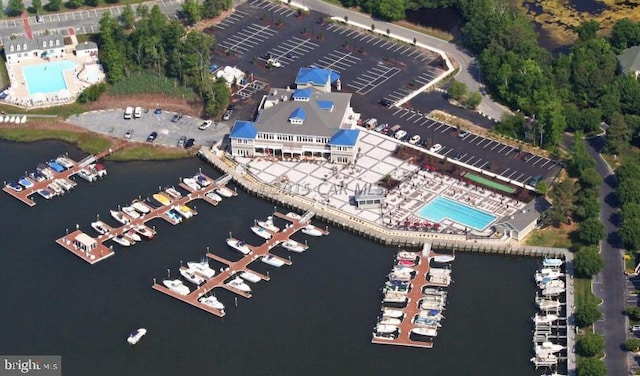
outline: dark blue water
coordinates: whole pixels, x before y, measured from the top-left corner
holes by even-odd
[[[310,238],[298,233],[296,240],[309,240],[310,249],[306,253],[292,256],[293,266],[274,269],[261,263],[255,268],[263,272],[270,271],[271,281],[255,285],[252,299],[238,298],[237,307],[231,294],[222,291],[216,294],[227,306],[227,317],[220,319],[151,289],[153,278],[164,278],[169,267],[176,276],[180,261],[199,260],[209,246],[212,252],[231,257],[224,241],[229,232],[256,245],[260,240],[248,230],[255,218],[264,218],[273,211],[273,204],[242,194],[214,208],[205,202],[195,202],[199,216],[175,228],[159,219],[149,223],[158,229],[156,238],[127,249],[116,248],[115,256],[92,266],[55,244],[55,240],[77,224],[91,234],[89,224],[97,215],[112,224],[108,210],[131,201],[135,196],[148,194],[202,168],[206,174],[217,175],[211,168],[195,159],[169,162],[106,163],[110,175],[103,181],[90,185],[81,180],[73,193],[50,201],[39,200],[33,209],[0,192],[0,296],[0,354],[61,354],[65,376],[112,375],[275,375],[405,375],[416,372],[433,375],[535,375],[529,360],[532,354],[530,317],[534,314],[532,275],[536,266],[535,260],[458,253],[445,318],[433,350],[370,344],[371,332],[380,308],[380,290],[391,267],[394,250],[331,227],[329,237]],[[0,180],[12,180],[41,162],[64,152],[77,159],[85,155],[64,143],[52,142],[17,144],[0,142]],[[136,327],[146,327],[149,333],[133,348],[125,343],[129,332]]]

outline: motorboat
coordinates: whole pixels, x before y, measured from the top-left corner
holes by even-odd
[[[211,268],[207,260],[203,259],[202,261],[198,262],[187,262],[187,267],[192,270],[206,278],[212,278],[215,274],[215,270]]]
[[[556,310],[560,308],[561,304],[559,301],[550,299],[538,298],[540,299],[536,299],[536,303],[541,311],[549,311]]]
[[[304,252],[308,247],[306,245],[296,241],[292,239],[289,239],[280,244],[283,248],[293,252],[300,253]]]
[[[147,196],[144,200],[144,204],[154,209],[162,208],[165,206],[160,202],[158,201],[154,198],[150,196]]]
[[[235,278],[225,284],[227,285],[234,288],[246,293],[250,293],[252,291],[251,290],[250,286],[245,283],[243,279],[239,277],[235,277]]]
[[[535,325],[546,324],[550,324],[554,322],[559,319],[559,316],[551,314],[541,315],[535,314],[533,318],[532,319]]]
[[[544,258],[542,263],[543,267],[559,267],[563,264],[563,260],[558,258]]]
[[[444,264],[449,263],[455,260],[455,256],[454,254],[450,255],[446,254],[436,254],[436,255],[429,257],[430,261],[433,261],[437,263],[441,263]]]
[[[379,324],[386,325],[396,325],[396,326],[401,324],[401,320],[397,318],[383,317],[378,322]]]
[[[411,284],[409,283],[403,283],[403,281],[387,281],[384,286],[383,288],[385,292],[388,291],[396,291],[408,293],[411,289]]]
[[[211,192],[207,192],[205,195],[206,197],[215,202],[218,203],[222,201],[222,197],[216,193],[212,191]]]
[[[450,275],[433,275],[429,274],[429,282],[440,285],[444,286],[448,286],[451,282],[452,280]]]
[[[567,290],[563,287],[555,286],[550,286],[544,288],[541,293],[544,296],[557,296],[565,292]]]
[[[182,217],[177,211],[173,209],[170,209],[164,213],[170,220],[176,223],[181,223],[182,221]]]
[[[47,188],[51,191],[56,195],[63,195],[65,192],[63,188],[58,185],[55,181],[54,181],[47,185]]]
[[[219,194],[220,196],[228,198],[233,196],[236,195],[236,192],[225,186],[220,186],[215,189],[215,192]]]
[[[81,169],[77,171],[76,175],[77,175],[84,180],[90,182],[94,182],[97,180],[97,176],[93,174],[89,171],[86,169]]]
[[[10,181],[6,183],[6,186],[10,189],[17,192],[21,192],[24,188],[23,186],[14,181]]]
[[[441,318],[445,318],[442,315],[442,309],[421,309],[418,313],[418,317],[425,318],[430,318],[438,320]]]
[[[397,273],[391,272],[393,273],[389,273],[388,278],[390,280],[404,281],[408,281],[412,280],[414,276],[410,273]]]
[[[276,233],[280,231],[280,228],[274,225],[272,216],[268,216],[266,220],[267,221],[256,221],[257,225],[273,233]]]
[[[199,302],[205,305],[218,310],[223,311],[225,307],[224,304],[219,301],[215,296],[211,295],[208,296],[199,298]]]
[[[432,338],[437,336],[437,329],[422,327],[415,327],[411,329],[411,334],[414,335],[421,337],[427,337]]]
[[[546,366],[554,366],[558,364],[558,360],[557,356],[551,353],[536,353],[536,355],[529,360],[537,367]]]
[[[450,275],[452,271],[450,270],[452,269],[442,268],[430,268],[428,273],[432,276],[439,276]]]
[[[128,239],[122,236],[123,235],[118,235],[114,237],[113,236],[112,240],[117,243],[123,246],[127,247],[132,245],[132,242]]]
[[[561,272],[555,269],[548,268],[544,268],[537,272],[536,271],[535,277],[535,281],[537,282],[541,282],[545,280],[555,280],[565,275]]]
[[[139,242],[143,239],[141,237],[135,230],[131,229],[123,233],[123,236],[132,241],[133,242]]]
[[[428,317],[416,316],[412,321],[415,326],[424,327],[428,327],[437,328],[443,326],[440,322],[441,316],[440,318],[436,317]]]
[[[47,179],[47,177],[40,173],[36,171],[37,172],[33,172],[29,173],[29,177],[33,180],[37,182],[39,182],[43,181]]]
[[[183,196],[182,195],[180,192],[173,187],[166,187],[165,190],[166,193],[171,197],[175,199],[178,199]]]
[[[174,206],[174,210],[185,219],[188,219],[194,216],[196,212],[189,207],[185,205],[181,205],[179,206]]]
[[[130,219],[126,217],[122,211],[116,210],[110,210],[110,213],[113,218],[120,223],[124,225],[126,225],[130,223]]]
[[[23,176],[19,178],[18,183],[26,189],[28,189],[34,186],[34,182],[29,179],[28,177],[24,176]]]
[[[40,195],[40,196],[46,199],[51,199],[54,195],[52,192],[47,189],[41,189],[36,192]]]
[[[564,281],[560,280],[549,280],[547,281],[539,282],[538,287],[541,289],[549,288],[552,287],[557,288],[557,287],[565,289],[565,285]]]
[[[263,228],[259,226],[256,225],[251,227],[251,231],[262,238],[267,240],[271,238],[272,236],[272,234]]]
[[[190,290],[181,280],[177,279],[171,280],[167,279],[163,281],[163,284],[172,291],[177,293],[181,295],[187,295],[191,292]]]
[[[383,301],[384,303],[401,304],[406,304],[408,300],[407,295],[399,292],[385,292]]]
[[[55,175],[54,171],[48,166],[46,164],[40,163],[36,168],[36,172],[37,172],[43,175],[48,179],[52,179],[56,176]]]
[[[68,191],[72,190],[75,186],[76,184],[73,182],[67,179],[61,178],[57,179],[55,179],[54,182],[65,190]]]
[[[136,209],[131,206],[125,206],[123,207],[122,208],[122,212],[126,213],[125,214],[133,219],[137,219],[141,217],[141,215]]]
[[[110,229],[110,227],[103,222],[98,220],[99,221],[96,221],[91,223],[91,227],[97,232],[102,235],[109,233]]]
[[[396,264],[399,266],[412,267],[417,265],[416,261],[406,260],[398,260]]]
[[[107,171],[104,166],[105,165],[99,164],[91,164],[88,166],[88,170],[98,178],[102,178],[107,175]]]
[[[383,308],[382,311],[382,316],[384,317],[399,318],[403,317],[404,313],[404,311],[396,309],[387,308]]]
[[[308,224],[308,225],[303,228],[302,228],[301,232],[307,235],[312,236],[318,237],[324,235],[323,231],[319,228],[311,224]]]
[[[442,310],[446,302],[445,300],[427,300],[421,299],[419,304],[419,308],[423,310]]]
[[[412,268],[412,267],[397,265],[395,265],[392,272],[395,273],[404,273],[415,274],[415,269]]]
[[[228,245],[237,251],[244,255],[247,255],[252,252],[246,242],[233,238],[228,238],[226,241]]]
[[[189,281],[197,285],[199,285],[205,282],[204,278],[195,273],[195,270],[182,266],[184,267],[180,267],[179,271],[182,276]]]
[[[53,159],[46,163],[55,171],[59,173],[62,172],[66,171],[65,167],[56,162],[54,159]]]
[[[152,195],[153,198],[159,202],[164,206],[168,206],[172,204],[172,200],[168,197],[161,193],[156,193]]]
[[[145,225],[137,225],[132,228],[137,232],[137,233],[144,237],[148,239],[152,239],[156,232]]]
[[[202,187],[206,187],[210,185],[211,185],[211,181],[205,176],[203,174],[199,173],[194,176],[194,178],[198,184]]]
[[[382,333],[374,331],[372,334],[374,338],[378,339],[389,340],[393,340],[397,338],[399,334],[397,331],[388,333]]]
[[[151,210],[147,205],[140,201],[133,201],[131,205],[131,207],[132,207],[141,214],[148,214]]]
[[[411,285],[408,281],[390,280],[385,283],[385,286],[390,287],[408,287]]]
[[[417,253],[405,251],[401,251],[397,253],[396,258],[398,260],[405,260],[414,261],[417,259],[418,255]]]
[[[276,267],[280,267],[285,264],[285,262],[276,256],[272,255],[273,254],[269,254],[262,257],[261,256],[261,261],[269,265]]]
[[[535,346],[534,349],[537,354],[548,353],[555,353],[563,350],[567,347],[557,344],[555,344],[549,341],[545,341],[540,344]]]
[[[239,274],[239,276],[245,280],[253,283],[257,283],[261,280],[260,276],[252,272],[248,271],[245,271]]]
[[[424,287],[422,291],[423,295],[432,296],[439,296],[446,297],[447,295],[447,291],[439,288],[429,287]]]
[[[380,333],[393,333],[398,331],[398,327],[395,325],[381,324],[377,324],[375,328],[375,332]]]
[[[64,156],[60,156],[55,159],[55,161],[60,165],[61,165],[67,169],[74,167],[75,163],[68,158]]]
[[[288,212],[290,213],[285,214],[285,216],[294,220],[299,220],[303,217],[298,214],[293,212]]]
[[[139,328],[139,329],[134,330],[130,333],[128,338],[127,341],[130,345],[134,345],[138,343],[147,332],[147,330],[143,328]]]
[[[193,190],[200,190],[202,187],[198,184],[194,178],[183,178],[182,180],[185,185],[186,185]]]

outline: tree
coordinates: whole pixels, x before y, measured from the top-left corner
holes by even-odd
[[[574,254],[574,266],[576,274],[583,277],[590,277],[600,272],[604,266],[604,262],[597,246],[583,246]]]
[[[631,138],[631,132],[626,123],[623,115],[619,113],[614,113],[611,117],[610,126],[607,130],[607,135],[605,149],[612,154],[619,154],[622,149],[628,144]]]
[[[185,20],[188,25],[192,25],[200,21],[201,17],[201,7],[198,1],[194,0],[185,0],[182,8],[182,12],[184,16]]]
[[[128,4],[122,9],[121,19],[123,23],[124,28],[128,30],[132,29],[134,25],[136,16],[134,11],[130,4]]]
[[[97,0],[84,0],[84,4],[88,6],[97,7],[99,3],[99,1]]]
[[[83,0],[68,0],[67,3],[67,7],[73,9],[79,8],[79,7],[83,5]]]
[[[572,180],[567,179],[555,185],[549,193],[549,197],[552,201],[553,207],[548,211],[549,219],[553,225],[559,225],[563,223],[571,223],[571,217],[573,214],[574,206],[575,186]]]
[[[603,182],[602,178],[595,168],[590,167],[581,171],[579,175],[579,179],[581,184],[586,188],[599,186]]]
[[[624,18],[615,23],[612,29],[610,37],[610,42],[613,47],[619,50],[622,50],[632,46],[640,44],[640,25],[628,18]]]
[[[372,9],[372,14],[384,20],[389,21],[394,21],[406,18],[405,17],[406,4],[405,0],[377,0],[374,5]],[[373,32],[373,26],[372,29]]]
[[[576,325],[581,328],[588,327],[601,318],[601,313],[597,305],[592,299],[578,305],[578,306],[575,312],[575,317]]]
[[[42,1],[40,0],[32,0],[32,7],[36,14],[39,13],[39,10],[42,9]]]
[[[478,92],[470,92],[465,102],[466,105],[472,109],[476,109],[480,104],[482,100],[482,95]]]
[[[145,18],[149,15],[149,8],[146,4],[142,3],[141,3],[137,6],[136,10],[136,14],[138,17]]]
[[[633,203],[640,204],[640,180],[632,179],[623,179],[619,184],[616,190],[616,194],[619,200],[622,204],[629,203]]]
[[[584,243],[588,245],[596,244],[605,237],[605,231],[604,226],[597,217],[591,217],[586,219],[580,224],[579,233],[579,239]]]
[[[50,11],[51,11],[55,12],[60,10],[62,6],[62,0],[49,0],[49,2],[44,6]]]
[[[580,355],[586,357],[590,357],[595,356],[603,352],[604,348],[604,338],[600,335],[596,333],[590,333],[588,332],[578,338],[576,345],[576,352]]]
[[[593,20],[591,21],[585,21],[577,27],[576,26],[575,31],[578,35],[580,41],[587,41],[596,38],[596,34],[600,27],[599,23]]]
[[[627,247],[633,250],[637,250],[640,249],[640,231],[637,230],[640,229],[640,204],[631,202],[622,205],[621,213],[622,218],[619,230],[619,236]]]
[[[24,4],[22,0],[9,0],[7,5],[7,9],[6,12],[8,16],[17,16],[21,14],[25,8]]]
[[[640,351],[640,339],[636,338],[629,338],[625,343],[625,347],[628,351],[632,352],[636,352]]]
[[[455,80],[453,80],[447,92],[450,97],[456,100],[460,100],[466,96],[467,92],[467,87],[465,83]]]
[[[592,357],[584,358],[580,357],[582,358],[578,358],[577,367],[577,376],[606,376],[606,369],[604,363],[600,360]]]
[[[626,308],[626,312],[630,319],[635,321],[639,321],[640,319],[640,307],[636,306],[629,306]]]

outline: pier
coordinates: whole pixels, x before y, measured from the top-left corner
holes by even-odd
[[[180,223],[167,216],[166,213],[174,207],[179,207],[197,199],[202,199],[213,205],[217,205],[217,202],[206,197],[206,194],[220,188],[226,186],[221,181],[226,184],[227,181],[225,177],[215,180],[200,173],[210,184],[200,189],[195,189],[181,183],[180,186],[189,192],[186,196],[182,196],[172,201],[170,205],[155,208],[149,207],[150,212],[139,217],[135,218],[125,215],[131,221],[127,224],[114,228],[107,225],[106,228],[108,232],[95,238],[81,231],[77,226],[76,231],[69,233],[68,229],[66,235],[56,240],[57,245],[58,244],[89,263],[94,264],[107,258],[114,254],[112,247],[108,247],[104,243],[133,229],[140,226],[144,226],[150,231],[156,232],[146,226],[146,222],[156,218],[161,218],[174,225]]]
[[[275,215],[291,222],[284,230],[278,232],[272,233],[272,237],[260,245],[256,246],[247,245],[252,252],[237,261],[231,261],[209,252],[205,256],[228,266],[201,285],[193,291],[186,295],[182,295],[171,290],[163,285],[156,282],[155,279],[152,288],[222,318],[225,314],[224,310],[219,310],[201,303],[199,299],[208,294],[216,288],[223,288],[245,298],[250,298],[251,294],[228,285],[224,282],[244,271],[250,272],[258,276],[263,280],[268,281],[270,277],[254,271],[248,268],[249,264],[265,256],[275,257],[279,259],[286,265],[292,265],[290,260],[281,258],[270,253],[270,250],[282,243],[290,239],[293,234],[309,225],[315,213],[311,212],[306,213],[298,219],[283,215],[276,212]]]
[[[61,172],[53,171],[53,177],[40,181],[33,181],[33,186],[29,188],[25,188],[20,191],[16,191],[10,188],[6,184],[3,188],[4,191],[32,208],[37,203],[30,198],[40,190],[47,189],[47,186],[60,179],[72,181],[68,179],[74,175],[78,174],[82,170],[86,168],[91,164],[96,162],[124,147],[128,143],[124,142],[115,145],[97,154],[88,156],[79,162],[66,158],[73,163],[73,166]],[[75,181],[71,184],[75,186]]]

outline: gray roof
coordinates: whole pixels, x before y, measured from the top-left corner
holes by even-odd
[[[15,53],[22,53],[37,50],[64,47],[64,36],[60,35],[45,35],[36,37],[33,41],[23,36],[16,37],[15,39],[10,39],[4,40],[5,55]],[[57,46],[56,41],[58,41]]]
[[[526,204],[524,208],[510,216],[506,216],[500,219],[496,224],[502,224],[519,232],[523,230],[531,224],[539,219],[542,213],[551,207],[551,204],[542,196],[540,196]]]
[[[97,44],[93,42],[89,42],[85,41],[84,43],[77,44],[75,48],[76,51],[87,50],[92,49],[96,49],[98,48]]]
[[[275,89],[276,94],[267,96],[267,100],[280,100],[277,104],[273,106],[262,110],[255,123],[257,130],[261,132],[322,136],[332,137],[340,128],[341,122],[350,104],[351,94],[345,93],[329,93],[318,91],[314,89],[309,101],[294,101],[290,99],[293,91],[285,89]],[[291,124],[289,121],[291,114],[299,108],[302,109],[306,115],[303,124]],[[332,111],[324,110],[316,101],[333,101],[334,106]],[[287,100],[282,101],[282,95],[286,96]]]
[[[621,54],[617,56],[618,61],[624,74],[635,73],[635,72],[640,71],[640,46],[635,46],[623,50]]]

